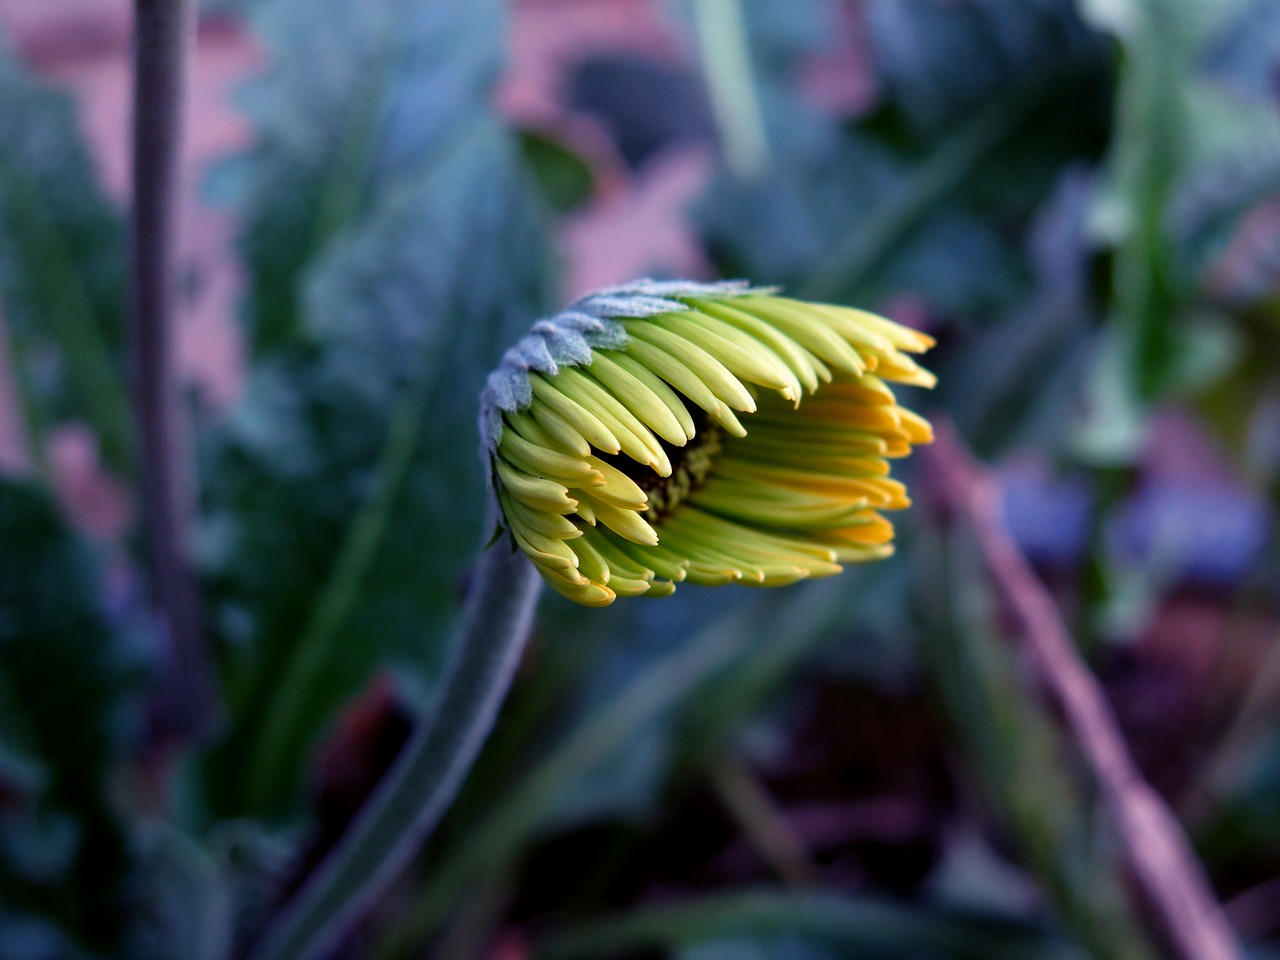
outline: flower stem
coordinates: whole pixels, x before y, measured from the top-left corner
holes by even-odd
[[[445,675],[434,711],[421,722],[396,762],[335,849],[266,932],[254,955],[255,960],[312,960],[331,948],[413,855],[447,809],[491,729],[511,681],[528,636],[542,580],[526,557],[500,541],[482,553],[451,663]],[[497,519],[496,507],[491,507],[488,530]]]
[[[140,442],[140,474],[144,519],[158,602],[162,609],[171,658],[169,675],[164,678],[161,723],[166,733],[192,734],[206,723],[215,704],[210,665],[200,634],[198,598],[185,540],[192,501],[188,474],[179,458],[180,427],[170,334],[176,298],[175,263],[179,167],[186,77],[185,60],[194,35],[193,0],[135,0],[135,55],[132,279],[129,342],[134,382],[134,406]]]

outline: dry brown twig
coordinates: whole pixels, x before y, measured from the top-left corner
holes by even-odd
[[[1116,833],[1132,882],[1156,922],[1170,954],[1180,960],[1238,960],[1241,956],[1234,934],[1181,827],[1162,798],[1148,784],[1137,769],[1099,684],[1081,659],[1052,598],[1010,536],[1004,524],[995,483],[973,458],[950,425],[944,425],[926,456],[943,505],[970,528],[983,555],[993,584],[1018,626],[1026,654],[1063,717],[1068,734],[1091,770]]]

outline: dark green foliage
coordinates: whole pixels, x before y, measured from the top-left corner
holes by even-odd
[[[0,902],[52,920],[66,933],[92,949],[108,948],[122,936],[122,878],[128,864],[127,851],[108,797],[108,777],[121,751],[131,670],[120,642],[113,634],[101,611],[97,571],[85,547],[66,531],[49,501],[39,491],[0,482],[0,645],[0,693],[5,789],[12,799],[0,823]]]
[[[298,795],[301,770],[335,706],[355,691],[374,665],[393,660],[433,672],[460,589],[466,558],[479,541],[483,486],[473,398],[504,346],[526,328],[541,306],[545,266],[539,212],[514,143],[487,112],[497,53],[494,13],[486,4],[451,12],[435,3],[387,1],[362,7],[354,25],[347,5],[308,6],[307,28],[283,38],[277,73],[256,91],[269,137],[247,166],[252,211],[246,249],[258,291],[248,308],[260,354],[243,406],[207,442],[206,568],[223,635],[232,726],[209,782],[219,810],[281,810]],[[302,229],[288,217],[321,217],[299,234],[316,242],[284,244],[275,231]],[[315,77],[308,66],[341,37],[342,56],[325,56],[333,76]],[[291,0],[281,0],[265,9],[266,23],[292,23]],[[327,167],[335,152],[349,154],[358,168]]]
[[[6,321],[19,362],[26,412],[38,442],[48,424],[75,416],[92,424],[109,465],[119,470],[129,468],[132,440],[121,359],[123,333],[125,234],[121,218],[96,187],[96,173],[79,136],[69,99],[31,78],[7,51],[0,48],[0,291],[3,295]]]
[[[218,172],[238,211],[247,281],[248,392],[224,420],[200,422],[198,554],[207,636],[218,655],[224,716],[205,742],[178,745],[171,770],[139,704],[141,651],[164,649],[153,610],[139,610],[132,542],[112,546],[110,570],[63,525],[47,491],[0,482],[0,960],[247,956],[292,883],[328,849],[417,710],[428,705],[484,526],[474,400],[486,371],[548,304],[549,212],[577,211],[592,199],[594,170],[559,142],[509,130],[491,105],[503,62],[501,0],[206,0],[205,9],[248,19],[266,49],[264,74],[241,93],[255,145]],[[429,847],[342,954],[396,958],[499,953],[506,931],[544,960],[645,950],[678,960],[999,957],[1054,960],[1151,954],[1072,747],[1027,680],[966,534],[917,510],[897,520],[899,558],[824,582],[763,594],[682,586],[676,597],[587,611],[550,597],[497,731]],[[981,457],[1069,463],[1085,490],[1111,490],[1094,509],[1084,570],[1052,571],[1071,615],[1094,622],[1107,593],[1082,579],[1111,570],[1102,534],[1129,474],[1144,443],[1143,418],[1160,401],[1197,402],[1189,369],[1213,386],[1218,418],[1269,456],[1267,393],[1275,394],[1275,250],[1251,249],[1261,279],[1243,293],[1213,274],[1227,243],[1280,185],[1275,1],[1118,0],[1086,5],[1066,0],[744,0],[752,89],[768,139],[768,163],[750,180],[724,159],[690,213],[694,233],[719,271],[815,298],[899,309],[941,341],[925,360],[941,384],[909,405],[951,418]],[[132,446],[119,359],[125,282],[122,219],[99,192],[69,104],[0,56],[0,294],[33,433],[68,420],[88,421],[116,473],[128,476]],[[1224,899],[1280,870],[1274,650],[1245,702],[1209,705],[1235,723],[1181,807]],[[821,888],[783,891],[714,784],[727,764],[744,771],[804,840]],[[855,117],[824,114],[807,94],[807,67],[841,30],[866,40],[878,80],[873,103]],[[639,137],[652,150],[705,137],[703,103],[684,89],[695,65],[584,51],[676,82],[683,114],[652,89],[636,115],[662,114],[669,138]],[[824,845],[803,832],[807,819],[915,802],[930,825],[900,845],[874,816],[868,837]],[[894,700],[927,740],[928,765],[880,728],[820,727],[814,702],[831,695],[855,718],[870,700]],[[862,767],[805,758],[868,736],[923,783],[892,793]],[[1240,330],[1250,353],[1230,378],[1195,335],[1211,312],[1214,329]],[[914,858],[912,879],[890,899],[868,864]],[[1224,639],[1221,700],[1240,694],[1230,678],[1258,666]],[[929,480],[895,464],[920,502]],[[1138,653],[1104,649],[1103,672]]]
[[[697,213],[711,253],[724,273],[748,275],[818,299],[869,303],[909,291],[942,312],[982,318],[1020,294],[1024,267],[1005,235],[1039,203],[1064,163],[1097,157],[1106,110],[1106,45],[1080,23],[1069,3],[1046,3],[1031,9],[926,3],[871,5],[869,20],[889,96],[876,112],[844,128],[819,116],[784,91],[786,59],[762,81],[775,156],[772,165],[756,181],[744,182],[726,173],[718,179]],[[980,54],[981,68],[968,67]]]
[[[243,179],[241,207],[248,217],[242,246],[252,274],[247,320],[255,350],[271,348],[298,335],[304,323],[301,282],[305,268],[339,234],[398,191],[410,188],[478,120],[486,116],[489,96],[500,65],[501,17],[493,0],[457,6],[416,0],[379,0],[354,6],[341,0],[274,0],[254,5],[257,23],[273,51],[272,71],[244,94],[244,104],[254,121],[260,142],[235,171]]]

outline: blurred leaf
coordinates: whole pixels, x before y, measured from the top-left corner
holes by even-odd
[[[1062,411],[1073,406],[1098,313],[1089,291],[1089,251],[1085,228],[1092,192],[1090,177],[1081,169],[1067,170],[1029,231],[1028,252],[1036,282],[1031,296],[991,326],[978,332],[972,342],[952,345],[952,356],[940,371],[939,394],[968,441],[984,455],[990,456],[1035,439],[1038,448],[1058,448],[1067,437],[1070,420]]]
[[[272,69],[244,93],[243,102],[254,123],[258,145],[235,167],[242,182],[240,206],[247,219],[242,246],[251,273],[247,319],[255,351],[273,348],[299,335],[304,322],[301,283],[304,266],[322,254],[335,237],[407,184],[416,180],[472,126],[489,115],[490,91],[500,67],[501,18],[498,4],[490,0],[460,5],[426,0],[379,0],[353,5],[343,0],[264,0],[254,5],[254,23],[272,50]]]
[[[10,912],[0,905],[0,960],[92,960],[93,955],[80,947],[55,925],[27,912]]]
[[[1000,299],[1017,283],[1017,271],[1004,244],[990,228],[953,208],[941,216],[930,208],[952,189],[955,175],[948,159],[940,181],[932,169],[916,172],[884,148],[861,136],[839,136],[832,130],[821,148],[781,160],[759,180],[748,182],[725,176],[716,181],[695,212],[711,254],[722,273],[776,283],[819,299],[871,299],[906,290],[934,297],[942,309],[978,309]]]
[[[1097,153],[1096,107],[1105,103],[1103,47],[1064,3],[1037,4],[1036,31],[1023,30],[1021,5],[921,4],[886,5],[880,16],[887,63],[910,47],[916,60],[929,59],[940,71],[953,36],[948,17],[957,16],[973,42],[1003,48],[1019,37],[1026,45],[987,59],[978,71],[968,62],[947,66],[955,76],[933,78],[920,89],[889,84],[889,100],[876,112],[843,131],[776,89],[766,89],[771,133],[776,146],[774,166],[754,182],[721,175],[697,212],[710,252],[723,272],[782,284],[816,299],[869,302],[902,292],[922,297],[936,310],[980,316],[999,309],[1022,292],[1022,264],[990,214],[1026,216],[1066,163]],[[990,81],[958,97],[975,72],[992,72]],[[947,123],[918,121],[923,114],[945,116]],[[904,46],[901,31],[916,39]]]
[[[431,864],[427,879],[412,908],[388,936],[378,956],[400,957],[438,925],[477,879],[499,876],[514,869],[523,849],[538,835],[554,826],[564,826],[566,812],[585,809],[574,802],[581,783],[601,775],[600,771],[656,729],[660,731],[692,703],[716,688],[722,678],[745,660],[767,651],[771,643],[805,645],[813,640],[812,630],[828,627],[825,616],[810,617],[809,593],[795,590],[774,607],[763,598],[713,620],[693,637],[669,636],[673,648],[647,666],[637,670],[606,700],[582,713],[535,764],[514,781],[496,785],[483,811],[469,812],[467,830]]]
[[[1122,0],[1096,14],[1117,33],[1125,49],[1117,96],[1115,129],[1109,173],[1100,214],[1103,229],[1115,247],[1113,274],[1114,292],[1113,322],[1118,338],[1114,342],[1114,359],[1120,373],[1118,400],[1137,409],[1166,391],[1181,348],[1177,311],[1188,296],[1192,281],[1175,273],[1172,241],[1166,228],[1166,213],[1180,177],[1184,174],[1192,138],[1189,124],[1191,88],[1199,14],[1184,0]]]
[[[927,652],[946,713],[984,797],[1015,837],[1022,856],[1071,935],[1094,958],[1128,959],[1153,956],[1125,896],[1115,860],[1092,834],[1093,814],[1079,787],[1068,778],[1065,748],[1045,711],[1024,691],[1015,663],[995,630],[995,609],[984,579],[984,563],[972,541],[954,531],[941,530],[934,536],[918,540],[919,605],[927,635]]]
[[[229,955],[232,941],[232,915],[229,891],[217,864],[193,841],[169,825],[157,823],[149,825],[132,891],[135,914],[129,953],[131,957],[156,958],[182,957],[186,960],[223,960]]]
[[[40,493],[0,481],[0,654],[4,709],[0,716],[0,729],[7,744],[17,742],[39,769],[27,795],[16,796],[0,821],[0,901],[18,903],[36,915],[49,918],[79,942],[103,949],[118,941],[122,921],[119,885],[127,865],[126,849],[106,794],[107,780],[120,749],[131,677],[119,638],[113,636],[98,607],[96,573],[84,547],[65,530],[51,505]]]
[[[279,46],[277,70],[257,87],[251,103],[264,140],[241,172],[249,180],[246,249],[255,277],[249,317],[260,352],[243,405],[208,441],[208,500],[201,547],[226,646],[226,683],[233,722],[209,773],[214,805],[225,812],[284,812],[298,796],[302,766],[337,705],[363,682],[374,663],[412,663],[421,693],[438,663],[468,557],[479,542],[485,483],[479,457],[474,404],[484,375],[541,309],[546,266],[541,214],[515,145],[491,114],[491,88],[499,60],[496,3],[449,6],[426,0],[385,0],[359,5],[272,0],[261,9],[264,27]]]
[[[52,421],[75,417],[92,425],[108,464],[117,470],[128,469],[132,449],[131,421],[122,372],[125,234],[120,214],[109,205],[97,186],[97,173],[82,142],[69,99],[31,78],[11,54],[0,48],[0,290],[35,443]]]
[[[235,721],[222,761],[232,765],[217,785],[234,808],[275,809],[295,792],[308,747],[340,701],[357,688],[373,665],[389,658],[433,670],[454,609],[466,560],[479,542],[485,483],[478,454],[474,398],[502,348],[527,327],[541,301],[543,243],[511,145],[496,127],[483,123],[438,166],[333,249],[308,276],[308,345],[279,352],[256,371],[245,404],[220,437],[211,465],[208,567],[230,631],[243,610],[245,654],[233,658],[228,676]]]
[[[1276,86],[1276,69],[1280,64],[1280,7],[1269,0],[1237,0],[1235,13],[1209,45],[1204,61],[1205,68],[1213,79],[1225,83],[1245,96],[1260,98],[1274,98],[1278,92]]]
[[[560,143],[531,131],[523,131],[519,137],[525,161],[540,186],[550,208],[558,213],[568,212],[586,202],[591,194],[594,180],[591,169],[581,157]]]
[[[886,901],[822,893],[793,893],[757,891],[718,895],[685,902],[641,908],[626,915],[547,937],[534,951],[539,960],[568,960],[639,948],[680,949],[682,957],[710,958],[783,957],[858,957],[905,958],[923,955],[973,960],[1050,958],[1068,956],[1060,944],[1038,931],[990,919],[952,916]],[[792,938],[806,937],[827,949],[806,949]]]
[[[1044,73],[1047,65],[1080,55],[1081,50],[1099,47],[1100,36],[1080,21],[1074,0],[1025,0],[1019,3],[985,3],[974,0],[918,0],[909,4],[892,0],[869,0],[865,9],[876,61],[891,95],[918,129],[942,130],[983,101],[1004,92],[1011,80],[1022,84]]]

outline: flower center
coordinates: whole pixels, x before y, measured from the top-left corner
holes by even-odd
[[[651,524],[657,524],[674,510],[677,506],[705,483],[722,448],[722,430],[700,408],[693,407],[689,410],[695,425],[695,437],[679,448],[657,437],[672,466],[672,474],[663,478],[646,465],[637,462],[624,454],[610,455],[595,450],[596,456],[620,470],[633,480],[648,496],[648,507],[644,515]]]

